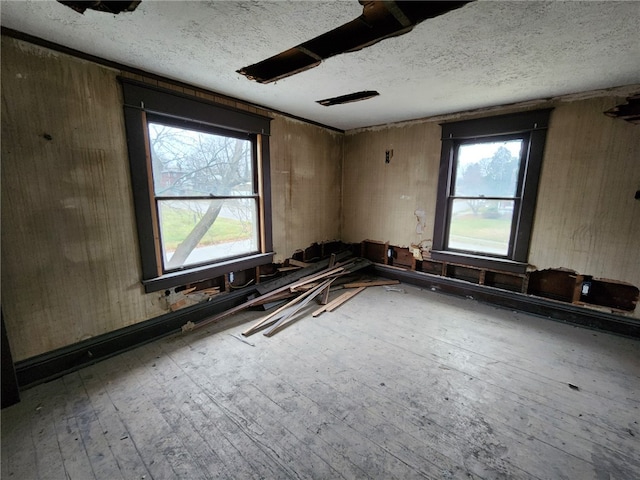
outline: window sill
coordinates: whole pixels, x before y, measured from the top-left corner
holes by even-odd
[[[201,281],[223,275],[230,272],[244,270],[262,265],[272,263],[274,252],[262,253],[229,260],[210,265],[188,269],[181,271],[169,273],[158,277],[142,281],[146,293],[149,293],[187,284]]]
[[[514,273],[525,273],[528,267],[528,263],[519,262],[507,259],[496,258],[456,252],[440,251],[435,251],[431,250],[431,258],[434,260],[462,264],[481,268],[492,269]]]

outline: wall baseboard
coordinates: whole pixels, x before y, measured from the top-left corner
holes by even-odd
[[[398,269],[375,263],[372,267],[376,275],[444,293],[465,297],[470,297],[481,302],[527,313],[566,323],[617,334],[629,337],[640,338],[640,320],[563,302],[500,289],[488,286],[478,285],[460,280],[419,272]]]
[[[24,360],[14,363],[18,385],[23,389],[54,379],[143,344],[180,331],[182,326],[189,321],[194,323],[223,312],[243,303],[248,296],[256,292],[256,287],[252,286],[238,291],[222,294],[218,298],[173,312],[127,327]],[[640,321],[635,319],[552,300],[420,272],[404,270],[375,263],[370,267],[373,273],[383,277],[457,296],[470,297],[481,302],[515,310],[567,323],[635,338],[640,338]]]
[[[201,303],[117,330],[14,363],[19,388],[24,389],[48,381],[128,350],[140,345],[180,331],[182,326],[189,321],[196,323],[201,320],[221,313],[245,302],[247,297],[256,292],[256,287],[252,286],[234,292],[224,293],[206,302]]]

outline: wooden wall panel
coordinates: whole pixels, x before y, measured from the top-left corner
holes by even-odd
[[[530,253],[530,263],[537,268],[567,268],[584,274],[628,282],[640,287],[640,201],[633,198],[640,185],[640,126],[605,116],[604,111],[625,101],[624,97],[603,91],[597,98],[571,100],[565,99],[526,105],[526,109],[554,107],[545,152]],[[432,237],[440,150],[440,122],[448,120],[440,118],[347,132],[345,136],[343,215],[343,241],[357,242],[367,239],[389,241],[391,245],[406,246]],[[416,235],[416,208],[425,210],[424,235]],[[502,109],[493,109],[486,116],[518,111],[513,106]],[[456,120],[482,116],[477,112],[450,116]],[[394,153],[388,165],[384,163],[385,152],[390,148]],[[640,319],[640,307],[632,314]]]
[[[164,314],[170,309],[161,292],[145,295],[140,283],[141,275],[122,109],[121,88],[116,78],[121,72],[7,37],[2,37],[2,306],[14,360],[18,361]],[[274,249],[283,258],[313,242],[340,237],[340,217],[342,134],[279,116],[273,123],[271,142],[274,216]],[[162,86],[241,107],[241,103],[198,90],[186,92],[184,88],[166,83]],[[157,79],[135,78],[157,84]],[[257,112],[253,106],[243,106]]]
[[[552,115],[544,159],[529,261],[539,269],[565,267],[585,274],[629,282],[640,287],[640,201],[633,198],[640,185],[640,126],[606,116],[602,112],[625,101],[624,97],[605,97],[558,104]]]
[[[139,263],[120,92],[114,71],[3,36],[2,43],[2,305],[14,359],[20,360],[162,314],[164,310],[157,295],[144,295],[139,280]]]
[[[346,134],[345,143],[343,198],[343,242],[357,242],[368,239],[387,241],[396,246],[407,246],[432,238],[434,219],[440,151],[440,126],[433,122],[416,122],[411,124],[372,129]],[[423,234],[417,233],[418,219],[415,213],[417,209],[425,212]],[[385,163],[386,150],[393,151],[389,163]]]
[[[272,121],[272,134],[270,140],[272,184],[273,238],[277,261],[281,261],[289,256],[297,249],[308,247],[311,243],[329,240],[340,239],[342,156],[343,134],[279,115]]]

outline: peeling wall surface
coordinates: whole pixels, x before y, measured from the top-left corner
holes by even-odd
[[[357,242],[367,239],[387,241],[399,246],[408,246],[430,238],[433,231],[440,152],[440,128],[438,124],[422,122],[384,129],[367,130],[356,134],[346,134],[345,141],[343,215],[343,242]],[[423,234],[418,234],[418,218],[415,211],[419,211]],[[386,164],[386,151],[391,156]]]
[[[271,156],[272,188],[273,239],[277,254],[275,258],[276,263],[282,261],[298,249],[304,248],[315,242],[340,239],[342,156],[343,134],[281,116],[276,116],[272,123],[272,134],[270,142]]]
[[[640,203],[633,198],[640,185],[640,131],[638,126],[605,116],[602,112],[625,101],[625,96],[603,95],[599,97],[569,101],[558,100],[528,107],[554,107],[547,136],[528,263],[539,269],[560,267],[575,270],[583,274],[627,282],[640,286]],[[417,121],[349,132],[345,136],[343,230],[343,241],[357,242],[368,238],[407,247],[432,238],[440,155],[440,141],[441,129],[437,121]],[[415,233],[419,219],[415,210],[425,211],[423,236]],[[513,112],[512,107],[492,110],[491,115]],[[393,148],[393,157],[385,164],[385,151]],[[640,319],[640,308],[633,314]],[[456,114],[456,120],[466,117]]]
[[[640,185],[640,126],[606,116],[601,113],[625,101],[624,97],[604,97],[557,105],[552,115],[543,164],[530,253],[530,263],[541,269],[562,266],[590,275],[628,282],[640,287],[640,201],[633,198]]]
[[[168,304],[162,293],[145,294],[140,282],[141,274],[122,107],[121,88],[116,78],[121,72],[3,36],[2,39],[2,306],[14,360],[18,361],[168,313]],[[342,135],[326,129],[279,117],[273,121],[271,141],[274,249],[282,259],[314,241],[339,237],[341,157]],[[232,105],[249,111],[253,107]]]
[[[14,359],[18,361],[162,315],[170,310],[162,293],[143,293],[126,143],[120,85],[116,78],[121,72],[3,36],[2,60],[2,307]],[[339,239],[349,243],[370,239],[405,247],[432,239],[440,154],[440,118],[341,133],[273,113],[270,141],[274,248],[277,262],[317,241]],[[565,267],[589,275],[640,284],[640,202],[632,197],[640,186],[640,138],[638,127],[601,113],[626,99],[619,92],[592,98],[548,102],[526,108],[554,106],[547,140],[531,245],[530,263],[539,269]],[[156,81],[160,85],[257,113],[268,113],[242,103]],[[491,114],[507,113],[507,109],[493,109]],[[472,114],[457,114],[455,119],[468,118]],[[640,308],[633,314],[640,319]]]
[[[2,305],[14,359],[19,360],[104,333],[164,313],[157,296],[144,295],[140,280],[139,259],[123,120],[121,94],[115,71],[2,37]]]

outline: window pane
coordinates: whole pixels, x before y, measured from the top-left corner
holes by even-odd
[[[454,196],[514,197],[516,193],[522,145],[522,140],[518,139],[501,142],[496,142],[465,144],[459,146],[456,161],[456,174]]]
[[[258,245],[257,202],[254,198],[243,199],[209,200],[162,200],[158,202],[158,208],[163,259],[165,270],[170,270],[187,265],[201,264],[207,262],[257,252]]]
[[[506,200],[491,200],[477,199],[473,200],[455,199],[452,202],[452,210],[448,241],[448,248],[470,252],[486,253],[497,255],[504,255],[508,254],[514,206],[514,201]]]
[[[149,122],[148,126],[154,183],[155,196],[207,196],[212,195],[221,196],[252,195],[255,191],[253,183],[252,141],[153,123]]]

